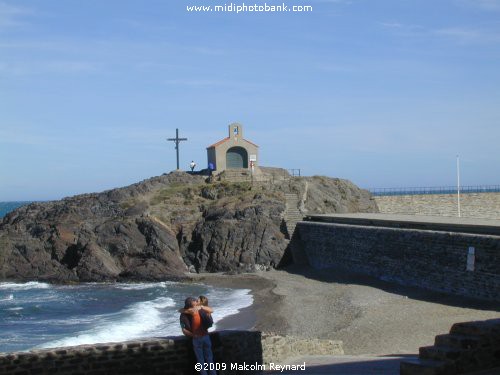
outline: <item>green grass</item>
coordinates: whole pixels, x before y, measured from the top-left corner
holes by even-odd
[[[159,190],[151,200],[151,204],[155,205],[160,204],[177,197],[187,199],[191,198],[199,194],[201,188],[197,186],[196,187],[190,186],[183,184],[173,184],[168,187],[160,190]]]
[[[249,182],[235,182],[224,181],[197,185],[173,184],[166,188],[160,190],[151,198],[151,206],[160,205],[165,203],[180,204],[187,206],[193,204],[198,204],[211,199],[207,198],[207,190],[212,193],[218,198],[214,200],[224,199],[226,201],[230,200],[241,201],[245,201],[252,200],[255,194],[265,192],[266,195],[273,195],[265,191],[261,185],[254,186]],[[128,206],[129,201],[122,204]]]
[[[121,203],[120,206],[122,209],[126,210],[136,205],[139,202],[136,199],[132,198],[129,199]]]

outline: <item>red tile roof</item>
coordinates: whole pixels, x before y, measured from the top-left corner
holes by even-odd
[[[208,148],[216,147],[217,146],[229,140],[231,138],[227,137],[207,147]]]
[[[225,138],[207,147],[207,149],[209,148],[213,148],[218,146],[223,143],[231,139],[228,137]],[[247,140],[243,139],[245,141],[255,146],[255,147],[259,147],[259,146]]]
[[[260,147],[258,145],[254,144],[254,143],[244,139],[245,141],[255,146],[256,147]]]

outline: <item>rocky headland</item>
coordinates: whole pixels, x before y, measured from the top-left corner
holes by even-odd
[[[370,194],[346,180],[323,177],[286,177],[286,172],[263,168],[264,174],[283,176],[263,183],[208,181],[205,176],[176,172],[148,179],[132,185],[99,193],[84,194],[55,201],[29,204],[6,215],[0,225],[0,280],[37,280],[61,282],[136,280],[182,280],[188,272],[229,272],[233,273],[275,268],[287,262],[289,241],[285,227],[286,194],[296,193],[301,213],[377,212],[377,207]]]

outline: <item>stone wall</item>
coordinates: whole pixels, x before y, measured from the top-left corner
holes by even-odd
[[[289,336],[286,337],[273,335],[263,335],[262,339],[263,357],[264,364],[268,367],[270,362],[277,363],[281,363],[286,359],[300,356],[313,355],[342,355],[344,354],[342,341],[333,340],[308,339]]]
[[[375,200],[381,213],[420,215],[441,216],[457,216],[457,194],[428,194],[426,195],[405,195],[383,196],[374,196]],[[460,195],[461,209],[461,216],[473,218],[500,219],[500,193],[469,193]]]
[[[185,337],[175,337],[166,339],[154,339],[116,343],[89,345],[15,353],[0,353],[0,375],[63,374],[99,375],[134,374],[190,375],[195,373],[194,366],[196,362],[192,349],[191,340]],[[219,375],[230,374],[242,374],[237,370],[231,371],[230,363],[262,364],[263,357],[261,339],[261,333],[253,331],[222,331],[211,334],[215,362],[227,364],[226,370],[219,371]],[[261,373],[250,369],[244,374]]]
[[[336,266],[357,272],[368,274],[386,280],[454,294],[490,300],[500,301],[500,236],[482,235],[426,230],[365,226],[345,224],[310,222],[299,222],[297,226],[304,251],[310,265],[316,268],[326,268]],[[466,271],[468,248],[475,247],[475,271]]]

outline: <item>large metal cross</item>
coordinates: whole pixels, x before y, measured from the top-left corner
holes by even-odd
[[[177,159],[177,170],[179,170],[179,143],[182,141],[187,141],[187,138],[179,138],[179,132],[177,128],[176,130],[176,137],[174,138],[168,138],[167,141],[171,141],[175,142],[176,155]]]

